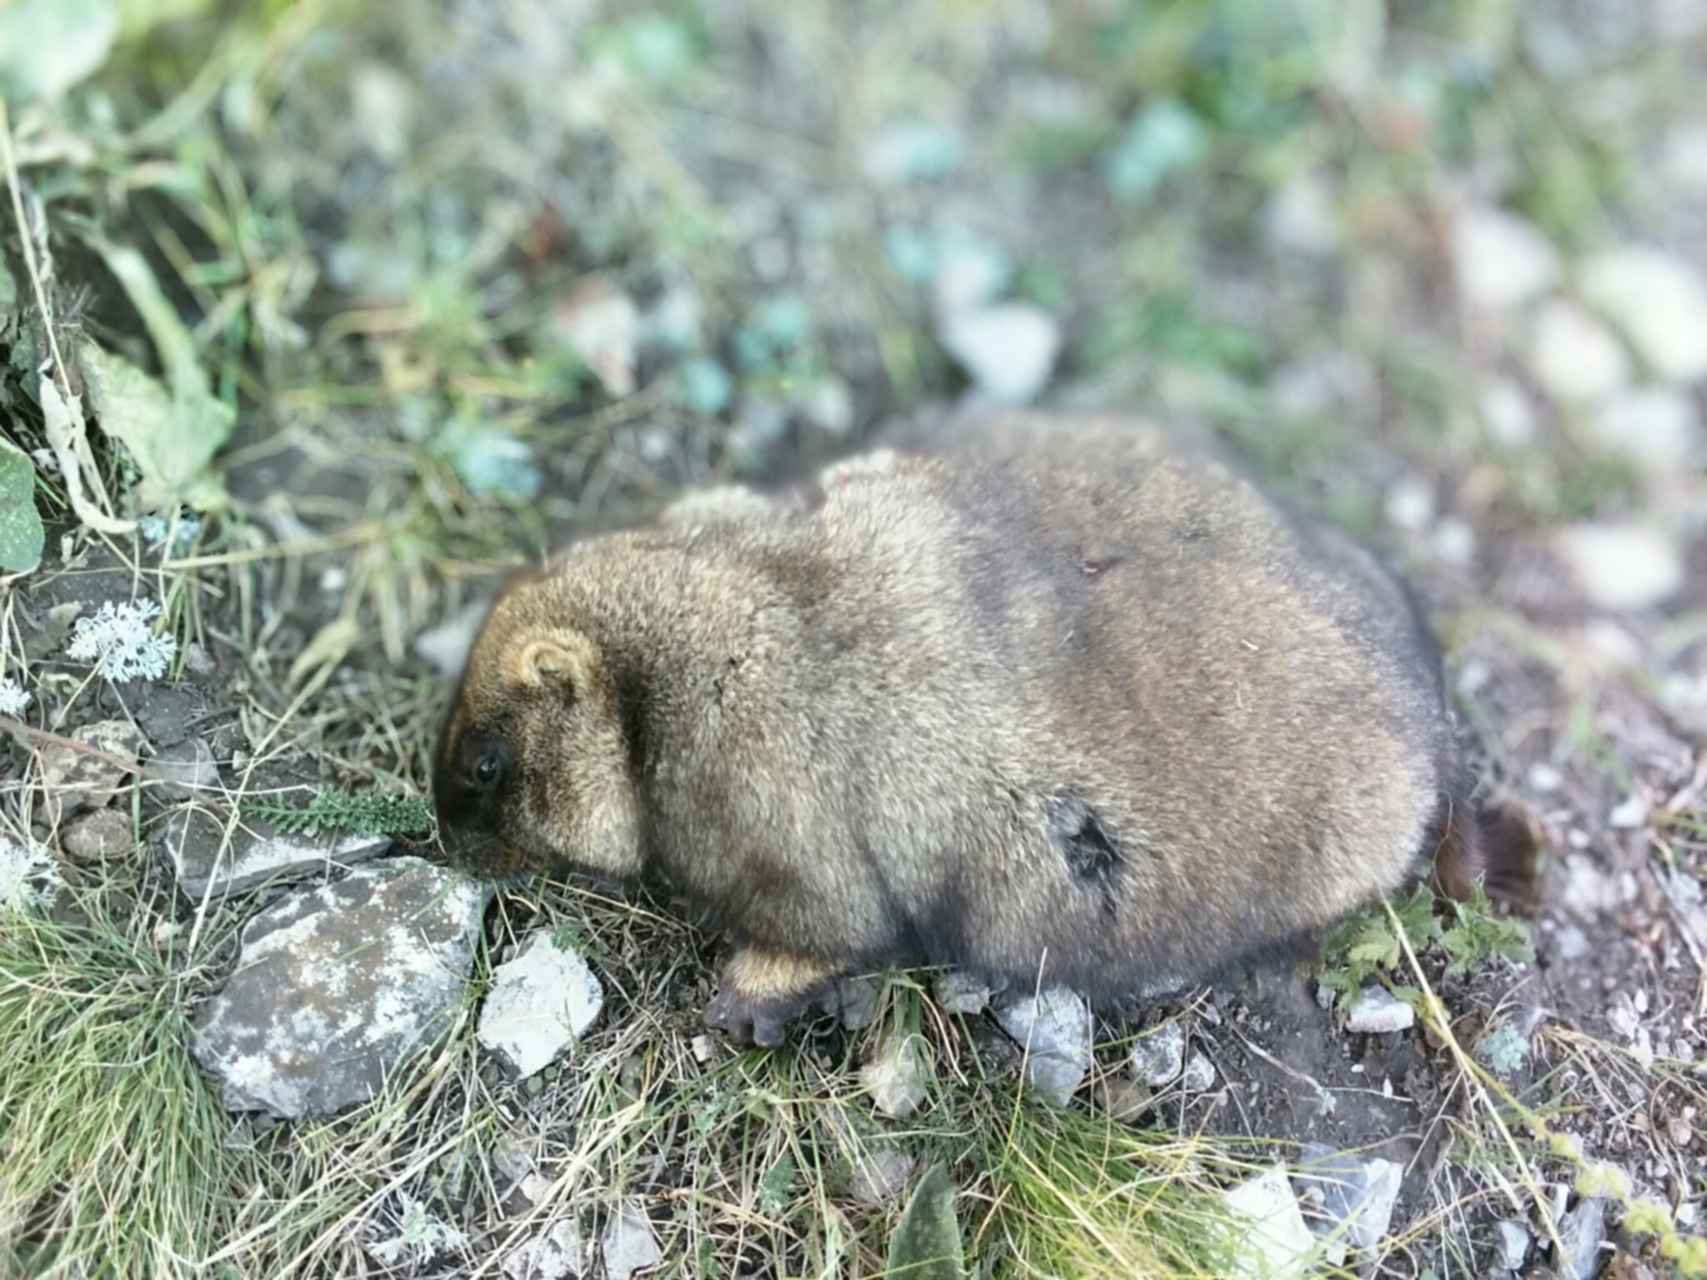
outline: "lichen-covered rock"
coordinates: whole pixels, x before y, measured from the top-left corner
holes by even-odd
[[[195,737],[163,749],[144,769],[143,778],[153,793],[167,800],[189,800],[203,797],[219,788],[220,777],[212,749],[202,738]]]
[[[195,1014],[191,1048],[194,1057],[221,1085],[226,1106],[233,1111],[261,1110],[283,1118],[330,1114],[375,1096],[383,1080],[411,1054],[437,1044],[450,1029],[462,1001],[489,889],[466,877],[411,857],[356,870],[338,882],[295,891],[252,918],[243,930],[237,966],[223,988]]]
[[[1183,1028],[1178,1021],[1170,1021],[1135,1040],[1131,1052],[1131,1060],[1134,1073],[1139,1081],[1153,1088],[1160,1088],[1181,1075],[1185,1060],[1186,1038]]]
[[[112,801],[126,778],[136,771],[137,758],[147,747],[140,732],[129,721],[113,719],[91,723],[75,729],[67,742],[50,742],[41,749],[40,760],[48,817],[54,824],[86,810],[102,808]]]
[[[270,881],[287,882],[347,866],[383,852],[392,842],[391,836],[350,835],[330,836],[285,834],[262,822],[248,821],[233,825],[227,845],[227,820],[215,811],[201,807],[186,807],[172,814],[159,837],[159,848],[170,862],[178,888],[191,900],[200,900],[211,888],[216,895],[244,892]]]
[[[963,1014],[969,1016],[979,1014],[988,1006],[993,994],[991,986],[981,978],[958,969],[951,969],[938,974],[932,981],[932,997],[945,1012]]]
[[[482,1046],[500,1056],[518,1075],[529,1076],[543,1069],[588,1029],[603,1008],[602,986],[580,954],[559,944],[549,931],[536,933],[517,956],[494,969],[492,988],[482,1007],[477,1034]]]
[[[135,844],[130,814],[117,808],[103,808],[82,816],[65,826],[59,839],[65,853],[74,858],[95,860],[108,858],[130,851]]]

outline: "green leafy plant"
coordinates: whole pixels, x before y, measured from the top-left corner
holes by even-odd
[[[318,792],[306,806],[293,806],[264,801],[246,802],[241,809],[245,818],[267,823],[287,834],[337,832],[355,835],[395,835],[420,833],[430,830],[434,824],[431,808],[423,798],[412,794],[353,793],[338,788]]]
[[[955,1188],[943,1166],[935,1165],[926,1172],[915,1189],[891,1238],[888,1255],[887,1275],[910,1277],[914,1280],[961,1280],[964,1274],[963,1247],[953,1203]]]
[[[1397,923],[1419,955],[1434,946],[1447,954],[1447,975],[1458,976],[1486,960],[1499,957],[1523,964],[1533,956],[1527,931],[1520,921],[1497,916],[1480,885],[1475,886],[1469,902],[1452,902],[1450,919],[1444,923],[1434,912],[1435,895],[1426,885],[1420,885],[1405,898],[1392,904]],[[1384,979],[1403,964],[1403,947],[1393,922],[1380,907],[1349,918],[1328,934],[1323,947],[1324,965],[1318,980],[1339,999],[1357,992],[1372,978]],[[1391,987],[1402,999],[1415,995],[1411,988]]]

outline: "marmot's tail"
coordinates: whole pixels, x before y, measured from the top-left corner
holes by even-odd
[[[1431,882],[1437,893],[1461,902],[1470,899],[1474,885],[1479,879],[1489,898],[1523,911],[1534,906],[1539,880],[1540,835],[1532,819],[1513,803],[1492,803],[1477,807],[1461,802],[1450,810],[1435,855]]]

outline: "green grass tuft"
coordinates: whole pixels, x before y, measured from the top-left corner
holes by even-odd
[[[187,1056],[182,992],[163,956],[104,918],[77,929],[36,916],[12,913],[0,920],[0,1039],[6,1044],[6,1070],[0,1074],[0,1272],[52,1277],[168,1277],[191,1274],[191,1262],[220,1231],[217,1224],[232,1165],[220,1142],[227,1124]]]

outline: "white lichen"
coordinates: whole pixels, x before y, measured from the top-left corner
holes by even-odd
[[[173,528],[166,519],[158,515],[147,515],[138,520],[138,529],[150,550],[162,548]],[[172,547],[173,553],[180,554],[190,549],[201,529],[201,520],[193,515],[186,514],[178,516]]]
[[[31,696],[22,686],[18,680],[8,677],[0,680],[0,714],[16,717],[23,714],[31,700]]]
[[[467,1248],[468,1240],[466,1233],[435,1218],[425,1204],[404,1192],[399,1192],[399,1200],[403,1208],[402,1219],[396,1236],[391,1239],[368,1245],[367,1252],[385,1265],[394,1266],[406,1258],[420,1265],[428,1263],[440,1253]]]
[[[155,633],[149,624],[160,614],[160,606],[154,600],[116,604],[111,601],[104,602],[97,614],[78,619],[66,651],[73,660],[92,664],[99,675],[114,682],[126,682],[138,679],[154,680],[162,677],[176,653],[176,639],[169,635]]]
[[[63,883],[52,855],[39,846],[18,843],[0,834],[0,914],[20,914],[49,907]]]

